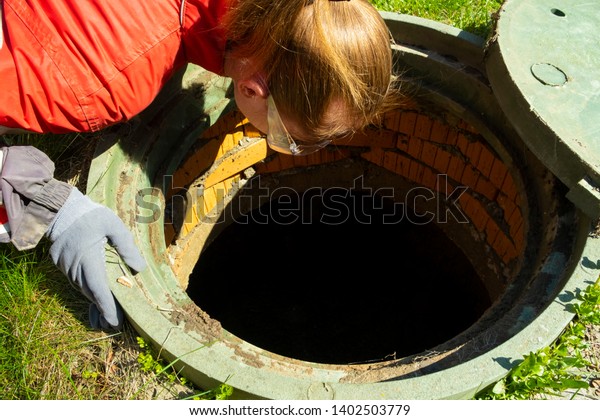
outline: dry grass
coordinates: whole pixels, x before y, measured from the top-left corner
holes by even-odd
[[[186,397],[198,391],[151,372],[142,371],[138,358],[142,351],[137,341],[137,333],[126,323],[123,331],[113,334],[88,329],[88,303],[57,269],[50,259],[47,251],[49,243],[44,239],[34,251],[20,252],[9,246],[0,248],[0,339],[0,399],[170,399]],[[48,154],[56,163],[55,178],[71,183],[85,192],[86,176],[98,139],[97,135],[74,134],[62,136],[43,136],[31,135],[7,137],[12,144],[32,144]]]

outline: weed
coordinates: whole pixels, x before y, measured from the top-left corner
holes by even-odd
[[[578,295],[578,298],[581,302],[571,306],[572,311],[574,312],[581,323],[587,324],[600,325],[600,283],[597,282],[593,285],[589,286],[586,290]]]
[[[523,361],[508,372],[507,376],[477,395],[475,399],[529,399],[548,396],[561,397],[564,392],[570,390],[574,390],[573,397],[581,391],[589,388],[589,381],[592,374],[598,374],[592,362],[586,358],[584,353],[589,346],[586,334],[586,325],[600,325],[600,283],[596,282],[577,296],[578,303],[570,305],[567,309],[571,310],[575,316],[555,343],[525,356]]]
[[[187,399],[198,400],[225,400],[230,398],[233,394],[233,387],[227,384],[222,384],[212,389],[195,395]]]
[[[165,365],[163,360],[159,355],[155,355],[153,348],[140,337],[136,337],[137,342],[141,350],[142,350],[138,356],[137,360],[140,365],[140,369],[144,372],[153,373],[159,378],[165,378],[168,382],[173,383],[177,382],[182,385],[190,387],[192,386],[191,382],[177,372],[174,368],[175,361]],[[205,400],[214,400],[229,399],[233,393],[233,388],[227,384],[222,384],[214,388],[206,391],[198,391],[184,399]]]
[[[90,379],[95,380],[99,378],[101,374],[100,373],[96,371],[84,370],[82,373],[82,377],[85,379]]]
[[[144,339],[140,337],[136,337],[137,342],[142,351],[138,356],[137,360],[140,365],[140,369],[144,372],[152,372],[158,376],[164,376],[170,382],[180,381],[178,382],[185,386],[188,382],[186,378],[180,377],[174,369],[169,369],[172,365],[164,365],[163,359],[155,355],[151,347],[146,343]]]

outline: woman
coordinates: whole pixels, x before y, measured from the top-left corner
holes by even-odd
[[[236,104],[252,124],[267,135],[268,144],[279,153],[306,154],[325,146],[335,137],[347,135],[377,121],[400,97],[393,85],[390,40],[386,25],[376,9],[367,0],[128,0],[0,0],[3,12],[0,57],[0,134],[17,130],[60,133],[97,130],[131,118],[148,106],[173,73],[190,62],[212,72],[232,78]],[[124,225],[105,207],[97,205],[72,187],[53,178],[54,166],[44,154],[32,148],[3,147],[0,162],[0,188],[8,221],[6,233],[0,232],[0,241],[10,241],[20,249],[31,248],[46,234],[53,243],[49,253],[68,278],[93,302],[89,313],[94,327],[120,327],[123,317],[107,286],[104,270],[104,244],[108,239],[134,271],[141,271],[145,265]]]

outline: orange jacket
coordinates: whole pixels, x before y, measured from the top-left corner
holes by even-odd
[[[25,129],[30,131],[62,133],[74,131],[96,131],[108,125],[129,119],[147,107],[173,73],[188,63],[193,63],[218,74],[222,73],[223,57],[225,46],[224,35],[218,24],[226,9],[227,0],[0,0],[4,15],[2,25],[4,44],[0,49],[0,126]]]

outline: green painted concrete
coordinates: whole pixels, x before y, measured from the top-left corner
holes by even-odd
[[[600,130],[600,52],[598,38],[598,31],[600,27],[600,10],[598,2],[583,0],[574,0],[567,2],[559,2],[552,0],[508,0],[502,6],[493,39],[487,50],[487,73],[499,102],[527,145],[573,192],[568,196],[592,218],[600,218],[600,144],[598,137]],[[585,188],[584,183],[592,188]]]
[[[147,206],[140,210],[140,199],[151,200],[146,193],[161,186],[164,174],[172,173],[200,133],[212,124],[230,104],[226,96],[228,81],[214,78],[191,65],[141,118],[126,127],[129,134],[120,138],[106,138],[100,143],[88,177],[88,195],[116,211],[130,227],[149,265],[147,270],[133,277],[134,285],[129,288],[112,281],[110,285],[137,331],[156,345],[169,360],[176,360],[184,375],[201,387],[211,387],[226,381],[236,389],[234,398],[297,399],[444,399],[470,398],[479,390],[504,376],[509,368],[521,360],[523,355],[550,344],[574,316],[565,308],[578,291],[597,279],[600,271],[600,239],[589,235],[591,222],[584,211],[573,209],[564,216],[557,227],[557,240],[540,245],[545,253],[526,263],[535,266],[528,285],[497,318],[497,322],[465,343],[452,362],[442,367],[432,366],[415,374],[381,382],[354,384],[345,382],[345,368],[293,360],[269,353],[224,332],[218,339],[194,325],[192,301],[180,287],[168,263],[168,253],[161,234],[164,221],[162,211],[148,214]],[[522,141],[514,136],[515,130],[496,101],[485,74],[483,40],[439,23],[385,12],[385,17],[398,43],[395,49],[399,67],[411,66],[413,76],[436,103],[477,125],[507,164],[514,161],[515,168],[531,178],[532,195],[544,200],[544,179],[535,179],[535,172],[540,165],[531,158],[531,165],[520,164],[511,149],[526,155]],[[180,84],[203,78],[211,82],[203,103],[196,98],[179,94]],[[549,68],[539,68],[535,74],[560,88],[561,76]],[[124,273],[117,262],[108,265],[108,279],[115,279]],[[509,339],[496,342],[495,338],[509,331]],[[582,186],[593,202],[593,188]],[[162,204],[159,193],[153,199],[160,210]],[[477,349],[492,342],[492,346],[478,354]],[[140,213],[147,220],[139,223]],[[543,63],[562,63],[544,59]],[[503,144],[506,138],[515,144]]]

